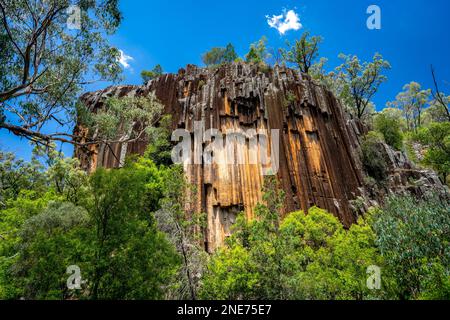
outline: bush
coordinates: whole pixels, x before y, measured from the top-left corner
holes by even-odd
[[[257,300],[272,299],[364,299],[377,298],[381,292],[372,291],[367,288],[367,268],[372,265],[382,266],[383,262],[375,245],[375,235],[369,225],[361,220],[347,231],[335,216],[321,209],[314,207],[306,213],[300,211],[289,214],[280,223],[280,207],[282,195],[271,188],[266,190],[264,197],[268,205],[259,205],[256,210],[257,220],[249,221],[242,215],[238,218],[233,235],[228,241],[226,246],[213,255],[203,278],[203,284],[200,296],[204,299],[253,299]]]
[[[267,39],[264,35],[258,42],[251,44],[250,49],[248,53],[245,57],[247,63],[251,63],[259,65],[265,64],[266,59],[270,56],[268,55],[266,43],[267,45]]]
[[[450,121],[445,123],[433,123],[428,127],[420,129],[418,133],[415,135],[415,139],[421,143],[426,149],[423,161],[424,164],[432,168],[438,172],[442,180],[445,181],[450,173]],[[450,183],[448,179],[446,183]]]
[[[382,182],[385,180],[387,173],[387,164],[384,158],[381,147],[384,140],[382,134],[372,131],[367,134],[364,138],[361,145],[362,156],[362,160],[363,166],[367,174],[378,182]]]
[[[67,299],[71,295],[66,285],[67,276],[66,271],[67,266],[76,265],[85,266],[88,250],[84,239],[90,232],[88,226],[88,216],[86,210],[69,203],[51,203],[42,213],[32,217],[25,222],[20,233],[20,244],[17,259],[10,269],[13,285],[18,288],[16,294],[27,299]]]
[[[385,259],[387,270],[395,279],[396,287],[394,298],[407,299],[450,299],[450,202],[432,196],[427,199],[418,200],[410,196],[396,196],[388,199],[384,208],[377,211],[374,217],[373,227],[377,235],[377,245]]]
[[[67,197],[63,188],[50,191],[42,195],[32,191],[22,192],[16,200],[8,202],[8,208],[0,211],[0,299],[71,299],[75,298],[108,299],[160,299],[164,297],[165,287],[176,273],[179,267],[179,257],[174,248],[167,240],[165,235],[157,229],[154,212],[159,209],[159,201],[163,198],[164,188],[163,181],[166,169],[162,166],[158,168],[152,161],[142,158],[133,163],[127,163],[123,169],[109,170],[100,169],[91,175],[84,186],[88,191],[78,205],[65,201]],[[72,265],[79,265],[84,281],[82,290],[69,291],[65,282],[69,276],[66,272],[66,268]]]
[[[172,119],[171,115],[164,115],[160,121],[158,127],[150,128],[147,133],[149,140],[149,144],[145,153],[145,157],[153,161],[157,165],[171,166],[172,162],[172,153],[173,145],[171,141],[171,125]]]
[[[329,213],[318,208],[311,208],[308,213],[296,212],[289,214],[280,225],[279,229],[271,228],[267,220],[248,222],[241,226],[237,234],[233,236],[228,246],[217,252],[210,261],[207,272],[203,279],[203,288],[200,296],[205,299],[288,299],[292,300],[329,299],[368,299],[377,297],[381,292],[370,291],[367,287],[367,268],[372,265],[382,265],[382,259],[375,246],[375,236],[370,226],[361,220],[359,224],[352,226],[350,230],[345,230],[339,220]],[[246,219],[241,218],[240,224]]]
[[[402,134],[400,128],[400,123],[397,119],[390,115],[385,113],[380,113],[375,116],[374,122],[374,129],[378,132],[382,134],[386,143],[397,150],[402,150],[403,140]]]

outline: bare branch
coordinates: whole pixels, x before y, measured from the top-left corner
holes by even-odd
[[[449,109],[442,96],[435,76],[435,72],[433,67],[431,64],[431,71],[434,84],[436,92],[432,92],[432,94],[435,100],[441,104],[441,106],[445,109],[447,116],[448,121],[450,121],[450,113]]]

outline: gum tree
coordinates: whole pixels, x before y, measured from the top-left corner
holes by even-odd
[[[309,71],[314,62],[317,58],[319,53],[319,46],[323,39],[321,36],[313,36],[311,37],[309,32],[305,32],[299,40],[296,40],[294,44],[287,43],[289,50],[281,49],[281,53],[283,58],[286,62],[291,63],[297,65],[299,70],[303,73],[309,73]]]
[[[402,111],[407,123],[408,130],[412,131],[416,131],[422,126],[423,114],[426,106],[429,102],[429,98],[432,90],[422,90],[420,84],[416,82],[411,82],[403,87],[403,91],[398,94],[395,101],[388,103],[388,105],[398,108]]]
[[[108,35],[113,34],[121,22],[122,16],[118,9],[118,0],[99,0],[95,1],[81,0],[74,1],[64,0],[0,0],[0,41],[1,45],[0,64],[0,128],[36,143],[48,145],[55,141],[72,143],[73,136],[67,133],[68,125],[73,124],[76,117],[76,101],[84,85],[98,81],[118,81],[121,70],[118,62],[120,55],[119,50],[109,45],[106,39]],[[63,128],[62,132],[50,132],[42,130],[51,121]]]
[[[391,67],[388,61],[384,60],[380,54],[376,53],[371,62],[361,62],[359,58],[355,54],[354,56],[341,54],[338,57],[344,61],[340,66],[336,68],[336,78],[343,83],[340,89],[340,96],[353,113],[358,119],[362,119],[370,108],[371,104],[371,100],[374,96],[382,83],[387,81],[387,77],[383,73]]]
[[[233,45],[230,42],[225,48],[221,47],[215,47],[210,50],[202,55],[202,59],[203,63],[207,66],[211,66],[218,65],[226,63],[230,63],[234,61],[238,58],[238,56]]]
[[[163,70],[162,66],[158,64],[151,70],[144,70],[141,72],[141,76],[143,80],[144,83],[146,83],[151,80],[160,77],[162,74],[163,76]]]
[[[252,44],[251,43],[250,49],[248,53],[245,57],[246,61],[249,63],[260,64],[264,64],[266,60],[270,57],[268,52],[267,45],[267,37],[263,36],[260,40]]]

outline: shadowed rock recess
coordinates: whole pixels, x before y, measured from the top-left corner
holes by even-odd
[[[213,128],[226,132],[231,129],[240,130],[264,130],[279,129],[279,169],[277,175],[280,185],[286,194],[285,213],[300,209],[305,210],[315,205],[331,212],[347,227],[356,222],[359,214],[376,201],[381,193],[364,187],[364,175],[359,158],[360,138],[366,129],[359,123],[349,119],[339,101],[328,91],[311,80],[308,76],[284,67],[264,68],[243,63],[236,63],[213,69],[201,68],[190,65],[175,74],[167,74],[142,86],[118,86],[85,95],[80,99],[94,112],[103,106],[104,99],[113,96],[144,96],[154,92],[165,107],[165,113],[172,115],[173,129],[183,128],[191,133],[193,143],[195,139],[196,121],[204,121],[204,131]],[[225,238],[230,235],[230,228],[239,212],[244,211],[248,218],[254,218],[253,209],[263,196],[261,190],[263,183],[262,164],[231,164],[185,164],[185,171],[188,182],[194,185],[194,210],[207,213],[207,227],[205,231],[205,249],[211,252],[224,243]],[[143,141],[126,144],[116,144],[109,147],[102,145],[94,146],[89,154],[77,149],[76,154],[86,170],[91,171],[98,167],[114,168],[119,166],[124,157],[131,154],[143,154],[149,142]],[[388,186],[396,189],[408,183],[403,173],[432,185],[441,184],[432,172],[416,170],[404,159],[385,146],[392,176]],[[260,146],[249,143],[248,138],[244,143],[234,140],[235,150],[246,158]],[[358,199],[364,199],[362,207],[353,205]],[[200,148],[206,149],[208,144],[200,143]]]

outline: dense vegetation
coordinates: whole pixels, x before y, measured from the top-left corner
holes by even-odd
[[[162,106],[152,94],[144,98],[110,98],[105,101],[105,108],[93,114],[76,101],[86,84],[99,79],[113,81],[120,79],[119,50],[109,45],[105,36],[114,33],[122,20],[117,0],[93,1],[72,1],[82,8],[83,29],[67,32],[65,27],[70,0],[36,1],[33,8],[24,0],[0,1],[0,42],[2,49],[0,60],[0,129],[28,140],[36,147],[30,162],[17,159],[14,154],[0,151],[0,299],[357,299],[450,299],[450,203],[431,194],[417,200],[407,195],[389,197],[383,206],[374,208],[348,230],[332,215],[317,207],[305,212],[282,213],[283,194],[273,179],[267,179],[262,203],[255,210],[256,220],[248,221],[241,215],[226,246],[208,256],[201,245],[201,229],[206,221],[203,213],[185,211],[185,204],[193,200],[181,168],[170,163],[171,144],[168,140],[170,118],[162,116]],[[410,82],[383,111],[376,113],[372,98],[387,80],[386,73],[392,66],[378,53],[370,61],[362,61],[355,55],[339,55],[343,63],[332,71],[326,71],[327,59],[318,57],[322,37],[304,33],[300,39],[282,49],[269,48],[265,37],[252,44],[242,60],[232,44],[213,48],[202,56],[203,63],[210,68],[240,60],[257,65],[262,73],[281,63],[305,73],[335,94],[352,117],[364,122],[372,130],[362,140],[361,156],[366,173],[380,184],[386,176],[386,164],[379,148],[387,144],[399,151],[405,151],[416,164],[433,169],[449,184],[450,170],[450,97],[439,90],[433,69],[434,89],[423,89],[418,82]],[[90,174],[80,169],[79,162],[56,152],[55,141],[73,144],[87,151],[92,144],[102,143],[107,146],[117,142],[138,141],[145,136],[152,142],[144,156],[121,159],[121,168],[113,170],[100,169]],[[164,69],[159,65],[141,73],[144,82],[160,77]],[[92,135],[80,136],[72,131],[76,119],[83,122]],[[54,122],[65,130],[59,132],[51,129]],[[27,28],[32,20],[34,28]]]
[[[182,204],[186,202],[182,171],[179,167],[158,165],[146,157],[129,160],[122,169],[98,170],[90,176],[77,169],[77,161],[53,154],[45,171],[36,157],[32,165],[15,160],[12,155],[1,153],[0,170],[2,202],[0,216],[0,299],[159,299],[163,298],[244,299],[450,299],[449,263],[450,221],[450,204],[434,197],[417,201],[409,196],[389,198],[385,207],[374,209],[348,230],[332,215],[318,208],[311,208],[308,213],[294,212],[282,218],[283,192],[278,189],[275,180],[268,179],[265,188],[264,204],[259,205],[255,212],[258,219],[249,222],[241,215],[234,227],[234,233],[225,246],[210,257],[203,251],[193,230],[202,224],[202,215],[190,214],[194,219],[187,220]],[[80,268],[82,281],[79,290],[68,290],[66,268],[74,265]],[[368,285],[371,275],[368,271],[371,265],[381,269],[380,288]]]
[[[175,273],[179,263],[179,257],[162,232],[158,231],[154,215],[163,196],[163,183],[170,174],[170,169],[156,166],[152,161],[142,159],[128,164],[120,170],[98,170],[91,177],[77,170],[72,160],[57,158],[54,165],[44,172],[32,174],[21,178],[34,180],[39,173],[42,181],[32,189],[22,190],[19,194],[4,199],[0,219],[0,264],[1,268],[0,293],[1,298],[56,299],[72,298],[73,293],[79,298],[120,299],[155,299],[164,297],[166,291],[164,287]],[[80,266],[83,278],[88,280],[80,291],[68,292],[66,268],[72,265]],[[2,179],[12,180],[21,173],[18,167],[15,171],[2,171]]]

